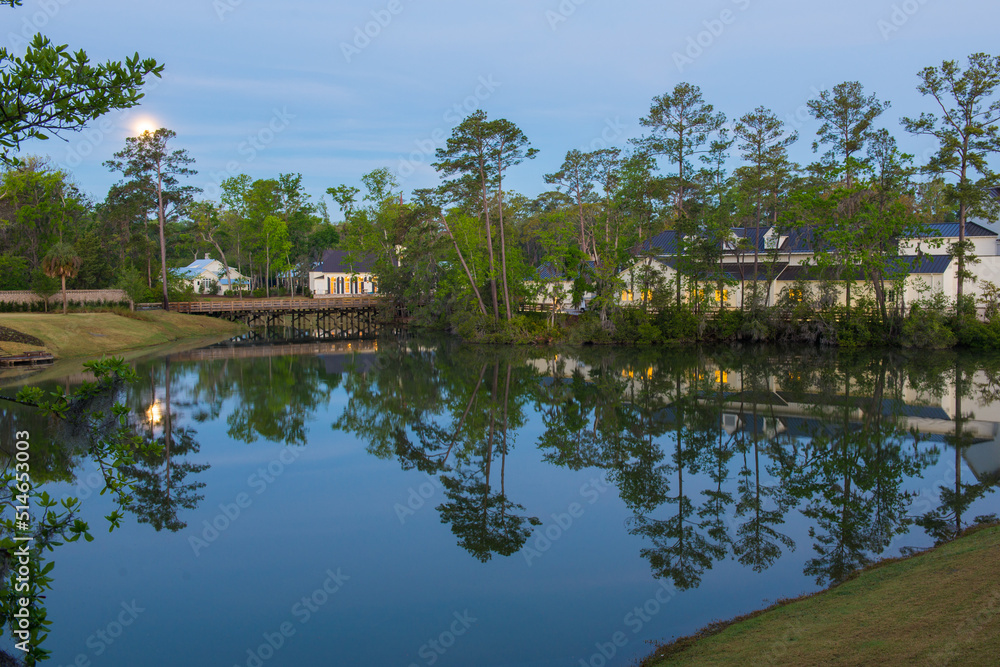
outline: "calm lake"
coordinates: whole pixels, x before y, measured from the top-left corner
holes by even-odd
[[[1000,469],[1000,357],[953,353],[735,349],[703,350],[492,348],[461,346],[446,338],[215,346],[136,361],[139,380],[121,396],[144,437],[170,445],[163,455],[139,461],[136,501],[120,528],[109,534],[104,516],[114,509],[94,463],[62,439],[49,440],[45,422],[2,405],[5,430],[32,428],[33,457],[52,495],[80,497],[95,540],[56,547],[53,590],[48,593],[50,665],[141,666],[401,665],[560,667],[627,665],[662,641],[830,584],[869,562],[923,548],[999,511],[995,491]],[[39,383],[73,385],[84,378],[78,375]]]

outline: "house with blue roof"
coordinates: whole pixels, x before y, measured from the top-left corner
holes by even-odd
[[[224,294],[234,289],[249,289],[250,280],[241,274],[234,268],[230,266],[227,274],[222,262],[212,259],[207,253],[204,258],[193,262],[177,271],[186,284],[191,285],[196,293],[203,294]]]
[[[824,280],[843,281],[850,267],[822,270],[815,266],[815,259],[820,243],[809,228],[804,227],[781,231],[771,225],[758,228],[735,228],[723,243],[723,258],[717,270],[696,278],[705,283],[710,303],[739,307],[747,283],[755,281],[763,288],[768,305],[783,293],[793,295],[804,280],[808,284]],[[953,299],[957,291],[957,263],[949,254],[949,246],[958,241],[959,223],[935,223],[926,226],[928,230],[918,238],[901,240],[892,273],[906,276],[905,290],[901,296],[907,304],[928,291],[938,291]],[[967,267],[977,279],[966,283],[966,293],[974,294],[985,280],[1000,285],[1000,244],[997,233],[973,222],[966,222],[966,239],[971,242],[978,262]],[[637,267],[644,264],[658,268],[669,286],[675,283],[679,264],[683,268],[678,249],[683,247],[683,241],[674,230],[667,230],[647,239],[633,249]],[[710,285],[720,275],[731,285],[720,291]],[[858,274],[855,279],[862,289],[867,278]],[[625,270],[621,277],[628,283],[630,272]],[[754,265],[754,247],[757,251],[756,271]],[[840,302],[847,301],[841,289]]]

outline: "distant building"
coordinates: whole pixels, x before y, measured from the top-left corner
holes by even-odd
[[[348,251],[331,249],[324,251],[321,261],[309,272],[309,286],[315,296],[357,294],[373,294],[378,292],[378,279],[371,273],[375,260],[375,256],[363,256],[358,258]]]
[[[246,290],[249,286],[249,279],[230,266],[228,275],[221,261],[211,259],[207,253],[203,260],[197,260],[177,271],[187,285],[191,285],[196,293],[216,294],[217,293],[224,294],[232,290],[242,288]]]
[[[822,273],[814,264],[818,243],[808,228],[795,228],[779,233],[776,228],[761,225],[759,240],[755,228],[739,228],[731,230],[734,241],[725,242],[721,263],[699,278],[711,292],[716,305],[723,302],[730,306],[739,304],[742,290],[755,278],[767,294],[770,303],[784,291],[794,290],[797,281],[842,280],[848,268],[831,267]],[[940,292],[953,299],[957,292],[957,262],[948,254],[950,245],[958,241],[958,223],[935,223],[926,226],[929,230],[919,238],[907,239],[899,243],[895,272],[908,275],[903,296],[904,303],[911,302],[927,290]],[[966,222],[966,238],[974,247],[977,263],[967,265],[977,280],[965,282],[966,294],[976,294],[985,280],[1000,285],[1000,244],[997,233],[973,222]],[[678,270],[678,240],[676,231],[670,230],[651,237],[633,251],[641,260],[620,275],[627,285],[634,280],[635,268],[645,263],[653,266],[662,273],[668,285],[672,285]],[[730,285],[720,293],[710,285],[720,273]],[[756,276],[754,272],[754,244],[758,257]],[[632,292],[626,291],[621,300],[631,301]],[[855,280],[862,285],[868,277],[857,275]],[[842,292],[839,300],[846,301]]]

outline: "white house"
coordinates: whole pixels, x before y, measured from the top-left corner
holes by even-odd
[[[934,223],[927,226],[929,231],[919,238],[903,240],[899,243],[898,271],[908,273],[903,300],[910,303],[928,291],[939,291],[949,298],[955,298],[957,291],[957,262],[948,255],[950,245],[958,241],[958,223]],[[810,265],[815,256],[816,243],[808,229],[794,228],[779,235],[771,227],[761,226],[758,247],[757,279],[765,284],[770,304],[785,290],[794,290],[797,281],[815,282],[821,279],[818,269]],[[753,280],[753,245],[756,229],[732,229],[734,238],[746,240],[738,243],[727,242],[721,266],[717,267],[732,285],[720,294],[712,285],[712,277],[707,275],[702,279],[710,301],[718,305],[720,300],[731,306],[740,304],[741,289],[745,283]],[[965,281],[965,292],[971,295],[977,294],[985,280],[1000,285],[1000,244],[997,233],[973,222],[966,222],[966,238],[973,244],[977,262],[967,265],[975,277],[975,281]],[[669,286],[676,280],[678,243],[677,233],[670,229],[643,242],[634,253],[643,256],[637,263],[648,263],[660,271]],[[638,300],[638,296],[627,287],[621,298],[623,302]],[[865,278],[857,276],[858,288],[864,289]],[[634,268],[621,274],[627,285],[626,274],[634,275]],[[845,303],[845,295],[840,293],[840,302]]]
[[[231,266],[227,275],[224,265],[220,261],[211,259],[207,253],[203,260],[197,260],[178,270],[178,274],[182,277],[185,283],[191,285],[196,293],[202,293],[211,294],[220,293],[224,294],[235,288],[247,289],[250,280]],[[217,285],[221,287],[220,291],[216,291]]]
[[[371,272],[375,260],[374,256],[365,256],[355,260],[349,251],[328,249],[324,251],[322,259],[309,273],[309,286],[315,296],[358,294],[373,294],[378,292],[378,279]]]

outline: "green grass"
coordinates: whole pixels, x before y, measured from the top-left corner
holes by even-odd
[[[973,530],[957,540],[910,558],[886,561],[866,569],[848,581],[826,591],[775,606],[725,623],[714,624],[701,632],[660,648],[641,664],[645,667],[672,665],[932,665],[997,665],[1000,642],[1000,525]]]
[[[111,312],[56,314],[0,314],[0,325],[39,339],[44,343],[44,348],[12,342],[0,342],[0,354],[10,354],[35,349],[45,349],[62,358],[97,357],[122,351],[158,345],[187,338],[234,335],[243,330],[242,325],[210,317],[157,311],[115,314]]]

